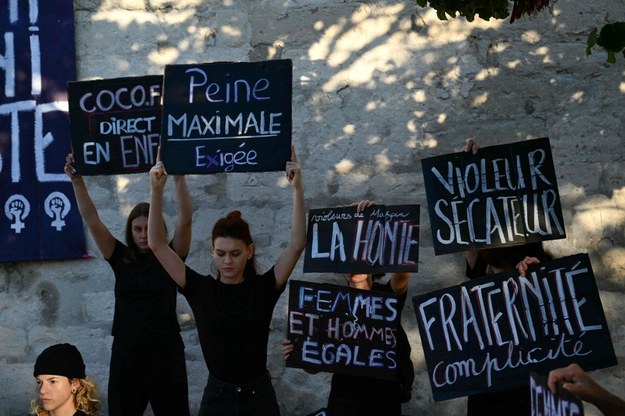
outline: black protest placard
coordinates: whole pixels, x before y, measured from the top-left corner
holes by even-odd
[[[435,401],[488,391],[500,390],[528,383],[528,371],[543,373],[575,362],[588,370],[616,365],[616,358],[588,254],[578,254],[532,266],[523,278],[516,272],[508,272],[470,281],[457,286],[413,297],[413,304],[418,324]]]
[[[477,154],[462,152],[421,159],[434,247],[436,255],[481,248],[529,243],[566,237],[555,171],[548,137],[531,140],[482,148]]]
[[[179,65],[169,65],[165,67],[162,136],[162,157],[169,173],[182,174],[188,173],[205,174],[223,172],[282,171],[291,154],[292,115],[291,110],[292,82],[292,60],[275,60],[260,62],[226,62]]]
[[[356,289],[346,286],[291,280],[289,286],[289,304],[287,338],[293,343],[294,349],[286,362],[286,366],[312,370],[396,380],[399,362],[397,351],[400,303],[396,295],[384,292]]]
[[[113,174],[147,172],[155,163],[160,139],[162,106],[161,100],[163,76],[159,75],[72,82],[68,83],[72,146],[77,174],[84,175],[109,175]]]
[[[376,205],[360,213],[353,207],[315,209],[309,210],[308,219],[307,243],[304,260],[304,272],[371,273],[396,272],[416,272],[418,268],[419,228],[420,205],[400,205],[392,206]]]
[[[557,392],[554,393],[549,390],[547,377],[534,372],[530,372],[531,416],[538,416],[552,415],[565,416],[584,416],[584,409],[582,401],[574,394],[563,388],[561,384],[558,384]]]

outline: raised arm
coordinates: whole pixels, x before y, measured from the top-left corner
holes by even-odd
[[[188,255],[190,248],[192,232],[192,208],[191,201],[186,182],[185,176],[179,175],[173,175],[177,204],[177,221],[174,233],[173,242],[173,247],[176,253],[182,258],[184,258]]]
[[[391,287],[394,293],[398,295],[402,295],[407,292],[410,278],[408,273],[404,272],[397,272],[392,274],[390,279]]]
[[[620,416],[625,415],[625,402],[621,399],[604,388],[597,382],[577,364],[572,364],[566,367],[553,370],[549,373],[548,380],[548,385],[552,392],[556,393],[557,389],[557,383],[561,383],[564,388],[580,397],[583,400],[593,404],[606,416]]]
[[[148,219],[148,245],[164,268],[179,286],[184,288],[186,285],[186,274],[184,262],[174,250],[168,245],[163,216],[162,212],[163,204],[163,193],[167,178],[167,174],[164,166],[162,162],[158,161],[150,170],[151,188],[151,194],[150,207]]]
[[[67,155],[64,170],[70,179],[72,184],[79,212],[83,220],[95,242],[99,250],[105,259],[109,259],[113,253],[115,246],[115,239],[103,222],[100,219],[96,208],[90,196],[85,183],[82,177],[75,174],[75,170],[73,166],[74,161],[73,154],[71,153]]]
[[[304,197],[304,191],[301,176],[301,170],[294,147],[291,148],[291,161],[287,162],[286,167],[286,176],[291,186],[292,194],[292,213],[291,236],[289,243],[283,251],[276,262],[274,269],[276,280],[276,284],[278,288],[284,285],[290,276],[299,258],[305,247],[306,241],[306,223]]]

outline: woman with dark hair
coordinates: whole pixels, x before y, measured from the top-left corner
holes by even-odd
[[[102,406],[97,398],[97,384],[91,379],[86,376],[84,363],[81,355],[77,348],[73,345],[65,343],[53,345],[43,350],[36,360],[33,373],[37,384],[38,398],[31,402],[31,414],[35,416],[96,416]]]
[[[292,220],[290,240],[270,270],[262,274],[257,273],[254,264],[255,246],[251,237],[247,222],[242,219],[240,211],[233,211],[216,223],[211,236],[213,257],[217,272],[216,276],[204,276],[189,268],[166,243],[162,216],[163,192],[167,177],[164,165],[159,161],[150,172],[152,186],[148,233],[148,243],[155,255],[174,280],[192,308],[205,361],[209,371],[209,375],[200,407],[199,416],[216,416],[279,415],[280,411],[266,363],[269,327],[276,302],[285,288],[288,279],[305,247],[306,237],[306,225],[303,187],[300,168],[293,149],[290,160],[286,165],[286,175],[292,190]]]
[[[74,174],[73,155],[69,154],[66,159],[65,171],[71,180],[81,216],[102,255],[114,271],[115,279],[115,307],[112,331],[113,341],[108,389],[108,409],[111,416],[142,416],[149,402],[155,416],[189,415],[187,375],[184,348],[176,313],[177,288],[151,251],[147,243],[149,204],[141,202],[133,208],[127,218],[125,234],[126,244],[116,239],[101,220],[82,177]],[[176,255],[182,262],[189,252],[191,236],[191,202],[184,176],[174,177],[178,210],[178,218],[173,238],[169,244]]]

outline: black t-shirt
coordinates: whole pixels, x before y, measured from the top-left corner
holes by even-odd
[[[266,371],[268,333],[274,307],[280,295],[284,291],[285,285],[277,289],[275,276],[273,267],[264,274],[249,278],[238,284],[225,284],[210,276],[203,276],[186,266],[186,287],[179,291],[184,295],[192,309],[197,327],[203,354],[209,371],[213,376],[225,382],[236,384],[244,383],[260,378]]]
[[[353,414],[371,415],[376,414],[400,415],[403,398],[401,384],[405,384],[405,389],[410,389],[414,378],[413,364],[410,359],[411,348],[406,333],[400,324],[397,331],[398,353],[398,377],[397,381],[337,373],[332,375],[332,390],[330,394],[330,402],[337,400],[344,404],[351,403]],[[371,290],[381,292],[394,293],[389,281],[385,284],[373,282]],[[407,293],[398,296],[398,318],[401,323],[401,314],[407,297]],[[328,406],[332,410],[330,414],[336,413],[332,402]],[[381,408],[386,411],[380,413]]]
[[[117,240],[114,251],[108,261],[115,274],[115,307],[112,334],[118,340],[123,339],[131,344],[158,341],[156,345],[161,344],[181,331],[176,316],[176,308],[177,286],[152,253],[147,254],[138,262],[130,262],[126,260],[128,249],[126,245]]]

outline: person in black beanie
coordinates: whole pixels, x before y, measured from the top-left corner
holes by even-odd
[[[31,402],[31,414],[37,416],[96,416],[101,406],[97,396],[97,387],[94,381],[86,376],[84,362],[80,353],[74,345],[65,343],[52,345],[41,352],[36,361],[33,374],[36,380],[39,397]]]

